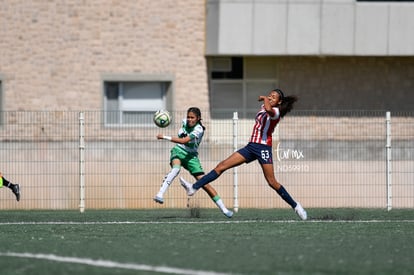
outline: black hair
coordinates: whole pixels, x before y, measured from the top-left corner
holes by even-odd
[[[201,116],[201,112],[199,108],[197,107],[190,107],[187,111],[187,113],[191,112],[195,114],[198,118],[198,122],[202,127],[204,131],[206,129],[204,125],[202,124],[201,120],[202,120]]]
[[[271,90],[274,91],[279,94],[279,95],[281,102],[284,98],[285,97],[283,91],[281,89],[275,88],[277,89]]]
[[[280,112],[280,116],[283,117],[289,112],[293,109],[294,102],[295,103],[298,99],[298,97],[296,96],[285,96],[282,90],[280,89],[274,89],[271,91],[273,91],[279,94],[280,100],[280,104],[279,108]]]

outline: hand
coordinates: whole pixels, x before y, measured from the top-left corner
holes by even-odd
[[[157,139],[163,139],[164,134],[163,136],[163,134],[159,134],[155,137],[157,137]]]
[[[258,101],[264,101],[267,97],[268,96],[264,96],[262,95],[258,97]]]

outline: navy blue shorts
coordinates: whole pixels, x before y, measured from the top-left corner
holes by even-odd
[[[258,160],[260,164],[273,164],[272,150],[271,146],[255,143],[249,143],[244,147],[242,148],[237,151],[239,153],[246,159],[246,163],[253,162],[251,161]]]

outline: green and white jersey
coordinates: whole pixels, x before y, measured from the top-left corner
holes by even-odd
[[[197,154],[198,152],[198,148],[202,140],[204,134],[204,130],[202,126],[201,125],[197,123],[194,127],[188,127],[187,124],[187,120],[183,119],[182,123],[182,127],[179,129],[178,133],[178,137],[183,137],[190,136],[191,140],[187,143],[185,144],[177,144],[176,146],[180,147],[181,148],[190,153]]]

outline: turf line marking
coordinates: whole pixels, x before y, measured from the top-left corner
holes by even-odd
[[[85,222],[63,221],[56,221],[34,222],[0,222],[0,225],[96,225],[129,224],[231,224],[254,223],[395,223],[393,222],[402,223],[414,223],[414,220],[318,220],[309,220],[305,221],[297,220],[278,220],[274,221],[262,220],[247,220],[239,221],[235,220],[231,221],[109,221]]]
[[[0,252],[0,256],[9,257],[25,258],[45,260],[53,261],[58,262],[71,263],[82,264],[92,266],[110,268],[114,268],[143,271],[148,271],[173,274],[194,275],[230,275],[230,273],[222,273],[210,271],[197,270],[176,268],[172,267],[164,266],[154,266],[141,264],[127,263],[121,263],[112,261],[104,260],[96,260],[87,258],[67,257],[60,256],[52,254],[40,254],[24,253],[4,252]]]

